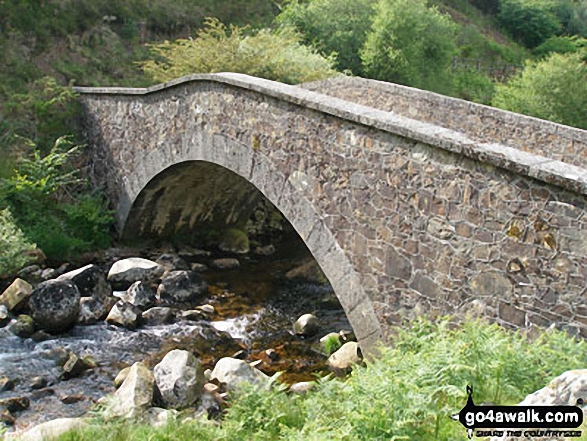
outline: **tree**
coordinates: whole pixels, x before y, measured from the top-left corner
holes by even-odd
[[[551,5],[547,2],[539,0],[502,0],[498,17],[499,22],[507,31],[512,37],[518,40],[524,45],[529,48],[534,48],[549,38],[561,32],[562,28],[561,24],[557,18],[550,9]]]
[[[335,75],[332,58],[321,56],[314,50],[301,44],[299,36],[290,28],[283,28],[277,31],[264,29],[252,35],[247,35],[247,29],[234,26],[227,27],[216,19],[208,19],[205,27],[198,32],[196,39],[184,39],[152,45],[151,49],[157,59],[141,62],[142,69],[155,80],[161,82],[193,73],[234,72],[243,73],[268,79],[294,84],[322,79]]]
[[[348,70],[357,75],[362,74],[362,66],[360,51],[364,44],[372,23],[374,12],[375,0],[313,0],[307,3],[301,3],[296,0],[288,4],[277,18],[277,22],[287,26],[293,26],[303,35],[305,43],[315,45],[324,54],[336,53],[337,65],[338,70]]]
[[[583,60],[584,55],[578,53],[562,54],[554,53],[542,61],[527,64],[525,69],[507,83],[496,86],[496,93],[493,100],[493,105],[504,109],[537,117],[580,128],[587,129],[587,65]]]
[[[456,51],[454,39],[455,27],[449,17],[440,13],[436,8],[428,8],[425,0],[380,0],[376,8],[376,16],[361,54],[366,74],[373,78],[440,92],[447,91],[450,82],[447,70]]]

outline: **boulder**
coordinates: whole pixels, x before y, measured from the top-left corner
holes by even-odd
[[[274,245],[270,244],[262,247],[256,247],[254,251],[256,255],[268,256],[274,254],[276,250],[275,249]]]
[[[181,319],[189,321],[199,321],[208,318],[208,314],[200,310],[196,309],[194,310],[190,310],[182,311],[180,314]]]
[[[226,389],[233,390],[237,388],[239,384],[245,382],[261,386],[269,384],[270,377],[259,370],[251,366],[243,360],[228,357],[224,357],[218,361],[210,375],[210,381],[215,380],[226,384]]]
[[[170,323],[172,322],[174,317],[172,309],[168,307],[154,307],[147,310],[142,313],[142,320],[144,324],[151,325],[158,325]]]
[[[206,282],[196,273],[192,271],[172,271],[165,276],[158,287],[157,296],[162,302],[168,303],[181,303],[194,301],[201,297],[207,288]]]
[[[199,360],[188,351],[176,349],[167,353],[161,362],[155,366],[153,370],[156,384],[160,393],[160,397],[167,408],[180,409],[188,407],[194,404],[198,399],[202,392],[202,387],[205,381]]]
[[[19,337],[24,338],[28,338],[32,336],[35,332],[35,325],[33,320],[30,316],[26,315],[20,315],[9,325],[8,329],[11,333]]]
[[[337,374],[345,374],[349,372],[354,364],[362,364],[362,354],[357,342],[347,342],[329,357],[327,362],[330,369]]]
[[[138,362],[132,365],[125,380],[120,387],[114,394],[111,401],[107,405],[104,411],[104,418],[109,419],[121,417],[124,418],[134,418],[143,414],[152,404],[154,389],[154,377],[150,370],[142,363]]]
[[[118,296],[121,300],[134,305],[143,310],[148,308],[154,305],[157,299],[156,296],[156,292],[151,288],[149,284],[141,281],[137,281],[130,286],[123,294]]]
[[[68,380],[80,376],[86,368],[84,364],[76,354],[70,352],[68,359],[65,363],[62,368],[62,372],[60,376],[63,380]]]
[[[57,271],[53,268],[47,268],[42,271],[41,276],[42,280],[44,281],[56,278],[58,276]]]
[[[141,322],[142,314],[140,308],[131,304],[120,300],[112,308],[105,320],[109,324],[133,330],[137,328]]]
[[[123,368],[117,375],[113,381],[113,383],[116,388],[119,388],[123,383],[127,377],[131,369],[130,365],[129,367]]]
[[[237,259],[233,258],[220,258],[222,259],[217,259],[213,260],[212,265],[215,269],[223,270],[227,270],[239,268],[240,267],[240,263]]]
[[[208,268],[205,264],[197,263],[192,263],[191,268],[192,271],[199,272],[204,272],[208,270]]]
[[[164,267],[166,271],[183,270],[189,270],[190,268],[186,261],[180,257],[174,254],[162,254],[156,259],[156,263]]]
[[[1,328],[7,325],[10,321],[10,315],[8,309],[5,305],[0,305],[0,328]]]
[[[57,280],[69,280],[75,284],[79,291],[81,297],[90,297],[99,300],[112,296],[112,288],[100,271],[96,265],[91,264],[66,273],[58,277]]]
[[[244,254],[249,252],[249,240],[247,234],[239,229],[231,228],[224,233],[221,238],[218,246],[221,251],[240,254]]]
[[[116,302],[116,297],[108,297],[101,300],[90,297],[82,297],[80,300],[79,306],[78,323],[86,325],[93,324],[105,319],[105,318]]]
[[[51,441],[56,440],[67,432],[78,429],[83,429],[88,424],[84,418],[60,418],[54,420],[48,421],[33,427],[29,429],[18,437],[18,441]]]
[[[55,333],[66,331],[74,325],[78,317],[79,309],[80,294],[76,286],[70,280],[50,280],[40,284],[33,291],[29,299],[29,306],[33,319],[38,327],[48,332]]]
[[[157,407],[153,407],[148,409],[144,415],[143,419],[145,423],[153,427],[159,427],[164,426],[172,420],[177,417],[179,413],[173,409],[165,409]]]
[[[289,390],[290,392],[298,395],[302,395],[306,394],[312,390],[316,385],[316,383],[314,382],[299,382],[292,385]]]
[[[7,409],[10,413],[14,413],[22,411],[28,409],[30,406],[30,400],[26,397],[12,397],[10,398],[0,399],[0,409]]]
[[[24,307],[33,290],[31,285],[23,279],[17,278],[0,296],[0,305],[4,305],[9,311],[18,311]]]
[[[134,257],[120,260],[114,263],[110,269],[107,278],[116,289],[128,289],[135,281],[152,282],[157,280],[163,275],[165,268],[157,263],[147,259]]]
[[[316,261],[315,260],[311,260],[291,270],[286,273],[285,277],[290,280],[300,280],[311,283],[323,284],[328,281],[326,277]]]
[[[38,376],[31,378],[29,386],[31,390],[37,390],[42,389],[48,386],[48,381],[45,377],[39,376]]]
[[[0,378],[0,392],[3,392],[13,390],[16,384],[14,380],[12,380],[5,376],[1,377]]]
[[[312,314],[304,314],[296,320],[293,326],[293,330],[295,334],[300,336],[309,337],[315,335],[320,329],[319,321],[317,317]]]

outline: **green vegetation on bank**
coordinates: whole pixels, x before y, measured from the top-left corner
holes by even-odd
[[[185,423],[174,422],[164,428],[154,428],[122,422],[107,423],[100,421],[99,415],[95,425],[86,430],[62,436],[60,441],[182,440],[186,439],[217,440],[465,440],[466,430],[449,416],[464,407],[466,400],[465,388],[468,384],[474,387],[476,403],[515,404],[527,395],[545,386],[555,377],[570,369],[583,368],[587,362],[587,354],[584,341],[578,342],[562,332],[548,331],[531,341],[521,333],[513,333],[498,326],[471,320],[456,328],[447,319],[434,323],[419,319],[406,327],[398,329],[392,347],[384,349],[380,358],[368,364],[366,368],[356,367],[348,380],[323,380],[306,396],[288,395],[279,387],[272,390],[246,389],[230,400],[230,406],[220,423],[203,419]]]

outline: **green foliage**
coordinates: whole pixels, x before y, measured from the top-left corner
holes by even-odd
[[[318,47],[321,53],[328,55],[336,52],[337,65],[338,70],[347,70],[357,75],[362,74],[362,62],[360,56],[360,51],[364,44],[373,19],[375,0],[315,0],[305,3],[296,0],[288,4],[277,18],[277,22],[283,25],[295,27],[304,37],[304,42]]]
[[[34,250],[36,246],[28,241],[21,230],[16,225],[9,209],[0,210],[0,276],[5,276],[12,273],[25,266],[30,260],[25,252]]]
[[[43,251],[49,260],[60,261],[74,253],[108,245],[110,241],[109,230],[112,220],[112,214],[106,210],[104,201],[98,196],[93,195],[86,190],[71,161],[79,148],[66,138],[58,138],[48,154],[44,155],[32,144],[33,153],[19,160],[14,175],[7,179],[2,179],[0,197],[10,207],[18,226],[29,241],[36,243]]]
[[[503,405],[518,403],[528,394],[545,386],[553,378],[570,369],[583,368],[587,362],[586,342],[573,339],[563,332],[547,331],[531,343],[523,334],[510,332],[498,326],[476,321],[468,322],[455,330],[447,319],[436,323],[425,320],[417,320],[399,330],[393,347],[382,349],[379,359],[368,364],[366,368],[356,367],[348,381],[325,379],[308,395],[287,395],[276,389],[245,388],[233,400],[220,426],[203,420],[182,424],[175,422],[165,428],[132,427],[125,424],[96,428],[62,438],[62,440],[92,441],[124,439],[112,435],[123,431],[128,440],[179,440],[183,439],[248,440],[465,440],[466,434],[461,425],[451,419],[450,415],[460,410],[466,402],[465,385],[473,385],[477,404],[488,401]]]
[[[454,40],[455,27],[448,16],[443,15],[435,8],[427,8],[425,0],[380,0],[376,9],[376,16],[362,52],[362,57],[365,71],[371,78],[398,83],[439,92],[447,90],[449,84],[447,70],[456,51]]]
[[[555,52],[558,53],[569,53],[583,51],[587,56],[587,39],[574,36],[570,37],[564,36],[556,36],[550,38],[533,50],[533,53],[540,58]]]
[[[324,345],[325,352],[329,355],[335,352],[339,349],[341,348],[342,344],[338,335],[333,335],[331,336],[330,336],[325,340]]]
[[[541,61],[527,64],[526,69],[522,72],[505,84],[496,86],[496,91],[493,101],[493,105],[504,109],[537,117],[580,128],[587,129],[587,76],[587,66],[580,53],[562,54],[555,53]]]
[[[587,0],[555,0],[553,7],[553,11],[559,20],[566,35],[575,35],[585,37],[587,37]]]
[[[529,48],[534,48],[549,38],[561,32],[562,28],[561,24],[558,19],[551,10],[549,2],[545,2],[540,0],[501,0],[501,5],[498,17],[499,22],[506,30],[513,37]]]
[[[247,35],[247,30],[234,26],[227,27],[216,19],[208,19],[205,28],[200,30],[195,40],[179,40],[150,46],[156,59],[141,63],[142,68],[155,80],[161,82],[193,73],[238,72],[291,84],[323,79],[334,75],[333,60],[321,56],[313,50],[302,45],[298,36],[289,28],[283,28],[278,31],[264,29],[251,35]]]
[[[453,92],[454,96],[471,101],[483,104],[490,105],[494,91],[495,84],[493,80],[483,73],[476,70],[461,70],[453,73]]]

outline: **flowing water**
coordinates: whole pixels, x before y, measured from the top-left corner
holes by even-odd
[[[209,319],[195,322],[182,320],[167,325],[143,326],[135,331],[119,328],[103,323],[87,326],[76,326],[67,333],[40,343],[14,336],[5,328],[0,329],[0,375],[17,380],[17,385],[13,391],[0,392],[0,399],[26,395],[32,404],[28,410],[18,413],[16,427],[20,429],[38,423],[60,417],[82,415],[91,409],[94,402],[101,397],[114,391],[112,381],[120,369],[140,360],[152,368],[169,351],[177,348],[189,350],[201,360],[204,369],[213,367],[218,359],[236,354],[248,361],[262,360],[258,367],[269,375],[283,371],[280,380],[287,383],[313,379],[326,373],[326,356],[318,350],[317,339],[330,331],[352,330],[329,284],[320,284],[288,281],[284,274],[310,257],[309,252],[302,246],[284,242],[277,247],[278,251],[270,256],[251,255],[239,258],[242,267],[232,270],[207,270],[201,275],[209,284],[207,296],[199,304],[209,303],[217,310]],[[98,361],[98,367],[87,371],[79,377],[64,381],[59,378],[61,370],[56,360],[62,351],[61,347],[79,356],[91,355]],[[309,312],[314,314],[321,320],[321,332],[313,339],[304,339],[293,335],[291,329],[296,317]],[[31,378],[41,376],[49,381],[48,387],[34,392],[30,389]],[[189,259],[193,262],[209,264],[213,258],[222,257],[215,255]],[[266,349],[274,349],[278,357],[268,357]]]

